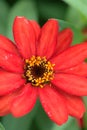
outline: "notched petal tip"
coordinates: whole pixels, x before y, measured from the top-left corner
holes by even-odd
[[[19,27],[18,25],[22,23],[23,23],[23,22],[28,24],[28,19],[27,18],[23,16],[24,17],[20,16],[16,16],[13,23],[13,32],[14,30],[14,26]],[[16,25],[15,26],[15,24],[16,24]]]
[[[24,18],[25,19],[27,17],[21,16],[16,16],[14,20],[19,19],[23,19]]]
[[[26,58],[30,58],[32,56],[30,55],[35,55],[35,47],[36,43],[35,45],[36,42],[34,29],[32,25],[29,21],[29,20],[24,17],[19,18],[21,17],[16,17],[14,21],[13,27],[13,31],[14,39],[16,43],[20,53],[21,53],[22,57],[26,59]]]
[[[67,28],[59,32],[57,40],[57,46],[55,52],[56,55],[65,50],[69,47],[70,47],[70,46],[72,42],[73,36],[73,31],[69,28]]]
[[[20,16],[16,16],[13,23],[13,27],[15,24],[15,23],[21,21],[19,22],[26,21],[24,22],[28,23],[27,18],[23,16],[24,17]]]
[[[51,18],[52,19],[48,19],[48,21],[44,24],[46,28],[51,28],[51,27],[54,28],[56,26],[58,30],[59,26],[58,20]],[[43,27],[44,27],[44,26],[43,25]],[[46,27],[46,26],[47,26],[48,27]]]
[[[47,20],[50,21],[54,21],[58,22],[58,20],[54,18],[50,18],[50,19]]]
[[[65,38],[69,39],[70,41],[71,42],[72,42],[74,33],[73,32],[70,28],[67,28],[62,31],[62,32]],[[72,43],[67,43],[70,44]],[[60,31],[60,33],[61,33],[61,32]]]
[[[68,33],[72,35],[73,35],[73,33],[72,29],[68,28],[65,29],[66,33]]]

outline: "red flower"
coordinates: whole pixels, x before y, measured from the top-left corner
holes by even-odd
[[[85,78],[87,69],[87,67],[82,67],[84,66],[83,62],[87,55],[87,43],[85,43],[69,47],[72,41],[72,37],[73,35],[71,29],[66,29],[58,33],[58,28],[59,28],[57,20],[53,19],[48,20],[45,25],[41,29],[35,21],[28,20],[23,17],[16,17],[14,23],[13,28],[13,32],[14,38],[16,45],[11,41],[7,38],[1,35],[0,36],[0,67],[1,65],[0,74],[0,115],[2,116],[11,113],[16,117],[19,117],[24,115],[31,111],[36,101],[37,97],[39,97],[41,103],[45,111],[52,120],[56,123],[60,125],[67,121],[69,115],[79,118],[83,116],[85,109],[81,96],[87,95],[87,79]],[[80,74],[79,67],[82,66],[81,72]]]

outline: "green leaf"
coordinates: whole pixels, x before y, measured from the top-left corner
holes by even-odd
[[[72,24],[68,22],[62,20],[58,20],[59,22],[60,30],[63,30],[65,28],[71,28],[73,31],[74,35],[73,40],[73,44],[77,44],[83,41],[83,37],[80,31],[81,30],[79,30]]]
[[[78,10],[74,8],[69,6],[67,10],[66,19],[66,20],[70,22],[80,29],[85,28],[83,27],[87,25],[87,21],[84,17]]]
[[[63,125],[59,126],[51,121],[50,119],[46,114],[41,106],[41,104],[38,109],[38,110],[35,120],[37,125],[39,129],[40,130],[80,130],[79,126],[78,125],[78,124],[74,118],[69,117],[68,121]]]
[[[47,0],[46,2],[39,0],[38,5],[39,5],[38,10],[39,8],[39,12],[41,16],[42,17],[47,19],[50,18],[55,18],[64,19],[66,10],[67,10],[67,5],[66,7],[65,3],[62,2],[62,3],[59,1],[55,1],[57,2]]]
[[[1,123],[0,124],[0,130],[5,130],[5,129]]]
[[[8,15],[9,11],[9,7],[7,3],[3,0],[1,0],[0,3],[0,33],[4,35],[6,34],[7,22]]]
[[[29,19],[33,19],[38,21],[38,15],[36,6],[34,1],[18,1],[13,7],[10,11],[9,17],[8,24],[7,36],[11,39],[13,39],[12,34],[12,27],[14,19],[16,16],[24,16],[28,18]]]
[[[85,0],[62,0],[65,2],[79,11],[83,14],[86,19],[87,19],[87,1]]]

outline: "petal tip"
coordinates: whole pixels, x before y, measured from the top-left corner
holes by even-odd
[[[54,23],[52,24],[57,24],[58,26],[58,20],[53,18],[50,18],[50,20],[49,18],[47,22]]]

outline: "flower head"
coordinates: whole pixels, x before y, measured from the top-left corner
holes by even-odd
[[[28,20],[24,17],[16,17],[14,21],[13,28],[13,34],[16,45],[14,43],[4,36],[0,35],[0,92],[0,115],[2,116],[11,113],[16,117],[19,117],[24,115],[31,111],[35,104],[37,97],[39,97],[41,103],[45,111],[50,118],[56,123],[60,125],[67,121],[69,115],[80,118],[84,115],[85,109],[81,96],[87,95],[87,81],[86,76],[87,66],[85,62],[83,62],[87,56],[87,43],[80,44],[70,47],[72,40],[73,35],[72,30],[68,28],[63,30],[59,33],[59,28],[58,21],[54,19],[50,19],[44,24],[42,28],[33,20]]]

